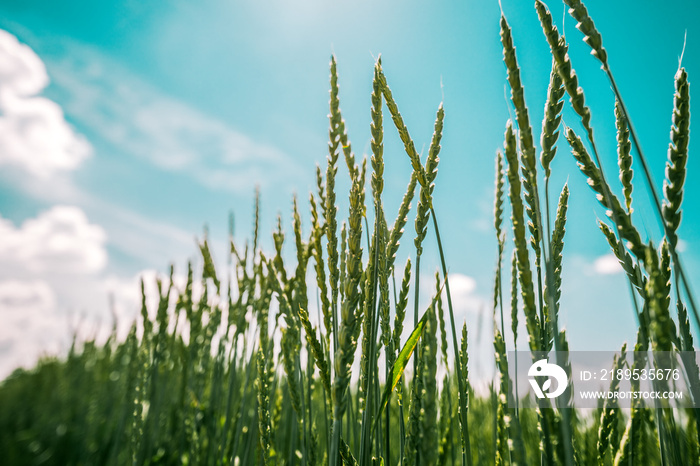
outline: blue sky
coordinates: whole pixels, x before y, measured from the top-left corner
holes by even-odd
[[[62,339],[44,336],[64,334],[74,314],[106,320],[107,292],[116,294],[127,315],[136,292],[136,276],[143,271],[165,270],[172,261],[182,271],[188,258],[196,257],[193,238],[208,224],[222,263],[228,211],[236,212],[236,237],[243,241],[250,229],[254,187],[260,185],[265,248],[278,211],[290,226],[291,196],[296,192],[304,202],[314,183],[314,167],[327,156],[328,64],[331,52],[338,58],[341,106],[356,154],[369,152],[369,99],[374,59],[381,53],[387,78],[419,150],[429,145],[436,108],[444,100],[446,118],[435,200],[451,273],[463,280],[461,316],[475,328],[479,309],[489,304],[497,250],[492,225],[494,157],[510,114],[499,36],[499,2],[374,2],[276,1],[64,2],[7,0],[0,5],[0,28],[10,33],[0,51],[16,59],[0,61],[0,96],[7,89],[24,99],[43,97],[31,114],[41,123],[7,126],[0,157],[0,232],[11,246],[0,247],[2,309],[12,325],[0,341],[9,368],[22,348],[37,348],[50,339],[58,348]],[[590,2],[586,4],[604,38],[612,67],[660,189],[669,140],[674,77],[687,31],[684,61],[692,85],[700,70],[699,6],[692,1]],[[608,247],[596,227],[596,219],[604,217],[565,145],[560,145],[551,185],[553,199],[567,180],[571,190],[565,251],[562,317],[574,349],[614,349],[634,335],[634,321],[623,276],[609,268]],[[572,59],[593,113],[593,122],[609,179],[616,168],[613,98],[607,80],[559,1],[549,2],[554,18],[570,40]],[[532,2],[502,0],[502,7],[512,27],[535,135],[539,134],[551,60]],[[698,145],[691,136],[689,174],[681,236],[692,284],[700,274],[699,186],[692,181],[700,167],[692,155]],[[410,174],[410,164],[386,118],[386,205],[392,219]],[[635,172],[635,221],[642,231],[660,237],[640,172]],[[429,275],[437,264],[431,235],[424,268]],[[60,254],[48,246],[56,237],[72,246]],[[566,104],[564,121],[576,130],[581,126]],[[34,137],[45,143],[24,151],[22,137]],[[9,37],[29,46],[41,64],[23,57],[33,55]],[[12,117],[11,107],[4,107],[0,119]]]

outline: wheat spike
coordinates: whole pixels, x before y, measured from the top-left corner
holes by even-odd
[[[571,103],[574,110],[580,117],[583,125],[587,132],[590,140],[593,141],[593,129],[590,123],[591,116],[590,109],[586,106],[584,94],[578,83],[578,78],[572,67],[568,52],[568,46],[564,38],[560,36],[557,28],[553,23],[552,17],[546,5],[539,0],[536,0],[535,4],[539,19],[548,42],[557,66],[557,71],[561,78],[567,93],[569,94]]]
[[[525,234],[523,204],[521,196],[521,186],[515,137],[511,123],[509,120],[505,135],[505,153],[508,164],[507,173],[509,184],[509,196],[511,203],[511,214],[518,266],[518,275],[521,287],[529,339],[530,350],[535,351],[539,350],[540,325],[536,307],[533,282],[528,249]]]
[[[664,242],[662,246],[661,258],[651,245],[646,247],[646,256],[645,267],[649,274],[649,279],[646,285],[646,293],[649,303],[650,325],[650,334],[653,351],[663,351],[667,352],[672,350],[673,343],[676,339],[676,328],[669,311],[670,299],[670,272],[668,254],[668,243]]]
[[[607,57],[607,53],[602,44],[602,37],[596,28],[594,23],[588,14],[587,9],[580,0],[563,0],[569,7],[569,14],[578,22],[576,27],[584,34],[584,40],[592,49],[591,54],[598,58],[604,68],[608,68]]]
[[[446,371],[448,367],[447,339],[446,324],[444,316],[444,311],[442,297],[442,290],[439,272],[438,270],[435,274],[436,284],[436,313],[438,318],[440,333],[441,352]]]
[[[558,313],[558,306],[561,294],[562,252],[564,244],[564,239],[569,193],[568,185],[565,185],[560,196],[555,223],[555,228],[552,236],[551,251],[551,255],[552,267],[554,275],[554,290],[551,290],[555,307],[554,312]],[[551,293],[547,289],[544,294]]]
[[[350,175],[353,180],[358,177],[358,168],[348,137],[345,122],[342,116],[340,109],[339,90],[337,68],[335,56],[331,56],[331,85],[330,114],[332,133],[331,138],[331,142],[337,152],[338,146],[342,149]]]
[[[338,103],[338,89],[335,57],[332,55],[330,67],[331,71],[330,108],[329,120],[330,124],[329,135],[329,153],[326,174],[325,199],[325,229],[327,237],[328,264],[329,274],[329,284],[331,291],[331,306],[334,350],[337,350],[338,332],[337,312],[339,279],[338,260],[337,217],[337,208],[335,188],[335,180],[337,172],[337,162],[339,155],[340,133],[340,127],[339,115],[335,108]]]
[[[559,133],[558,129],[561,123],[563,104],[563,98],[565,91],[561,78],[557,71],[556,65],[556,61],[553,60],[550,76],[550,80],[542,125],[542,131],[540,140],[542,149],[540,160],[545,172],[545,177],[549,179],[551,172],[550,165],[556,154],[556,143],[558,139]]]
[[[631,148],[631,144],[629,138],[629,129],[626,121],[623,115],[619,100],[616,100],[615,111],[617,134],[617,141],[618,163],[620,174],[620,178],[623,188],[627,212],[631,214],[633,210],[631,206],[632,200],[633,184],[632,186],[633,171],[631,167],[632,163]]]
[[[494,201],[494,224],[497,238],[500,240],[502,232],[503,212],[504,177],[503,162],[503,154],[498,150],[496,160],[495,192]]]
[[[511,267],[511,300],[510,304],[511,310],[511,328],[513,335],[514,345],[517,352],[518,318],[518,273],[517,252],[515,249],[512,254]]]
[[[400,137],[404,145],[405,150],[409,157],[415,173],[417,174],[418,182],[424,187],[428,187],[428,183],[425,172],[414,144],[412,140],[388,85],[380,63],[378,63],[378,78],[384,98]]]
[[[459,357],[459,363],[455,363],[456,368],[460,371],[459,377],[466,382],[465,392],[467,395],[464,405],[468,411],[469,401],[468,395],[469,393],[469,378],[468,363],[469,359],[468,354],[468,333],[465,321],[462,328],[462,336],[460,344]],[[462,435],[461,442],[462,440],[462,451],[466,450],[468,454],[472,454],[467,447],[469,440]],[[468,412],[464,414],[464,418],[467,418]],[[462,403],[460,404],[459,409],[461,410]],[[462,413],[460,413],[460,419],[462,419]]]
[[[598,465],[603,466],[605,462],[606,451],[611,447],[611,457],[615,457],[617,445],[611,445],[611,442],[618,418],[618,411],[619,407],[616,399],[606,399],[601,410],[600,423],[598,434],[597,446],[598,454]],[[613,362],[613,371],[622,370],[625,362],[626,348],[626,342],[621,349],[619,357],[616,355]],[[611,393],[618,392],[620,384],[620,378],[612,377],[608,391]]]
[[[503,13],[500,22],[501,30],[500,34],[503,48],[504,60],[507,70],[507,78],[511,88],[511,97],[514,105],[520,140],[521,159],[523,179],[522,184],[524,191],[523,196],[525,200],[527,214],[530,221],[528,225],[531,235],[530,244],[535,252],[538,277],[541,276],[540,265],[541,249],[540,245],[542,226],[537,187],[536,157],[528,109],[525,102],[524,93],[511,30]]]
[[[415,224],[416,238],[413,240],[419,257],[422,253],[422,243],[427,233],[427,229],[429,221],[430,209],[432,206],[432,195],[435,185],[433,183],[436,177],[439,160],[440,144],[442,134],[444,115],[444,110],[442,104],[440,104],[435,122],[434,131],[425,166],[425,168],[420,168],[425,175],[426,184],[421,186],[419,193],[419,199]],[[420,181],[420,173],[417,174]]]
[[[448,453],[452,453],[453,464],[455,463],[454,450],[452,447],[453,427],[453,417],[455,413],[452,408],[450,393],[451,388],[449,378],[446,374],[443,380],[443,388],[440,395],[439,439],[438,454],[438,460],[437,464],[447,464],[448,460]]]
[[[596,192],[598,201],[607,209],[606,213],[617,225],[620,236],[629,242],[630,250],[640,259],[645,256],[644,247],[639,233],[633,225],[629,214],[624,210],[616,196],[610,192],[610,188],[605,181],[599,168],[593,161],[588,153],[581,140],[574,132],[572,128],[567,128],[566,136],[572,148],[572,153],[577,161],[581,172],[588,177],[588,185]]]
[[[272,443],[271,424],[269,406],[269,388],[267,378],[266,361],[263,349],[259,348],[257,354],[257,360],[258,376],[256,382],[258,390],[258,424],[259,424],[261,456],[265,465],[275,464],[275,451]]]
[[[364,190],[358,179],[352,185],[350,196],[350,211],[348,227],[348,249],[346,261],[346,276],[343,284],[345,298],[341,305],[341,316],[338,337],[338,351],[335,357],[335,376],[333,384],[334,418],[335,422],[339,422],[347,407],[346,391],[349,383],[350,369],[357,343],[354,335],[358,324],[360,297],[359,287],[362,274],[361,264],[362,260],[362,219],[364,208],[362,201]]]
[[[498,422],[497,449],[496,453],[497,463],[507,464],[509,458],[511,465],[526,465],[525,447],[519,417],[514,415],[515,411],[509,404],[517,403],[512,390],[513,384],[510,379],[506,351],[506,344],[500,331],[495,327],[494,332],[494,349],[497,367],[499,371]]]
[[[680,208],[683,197],[683,187],[686,176],[686,166],[688,158],[689,128],[690,117],[689,102],[689,88],[686,70],[680,67],[675,78],[675,86],[673,120],[671,131],[671,141],[668,152],[668,161],[666,167],[666,179],[664,183],[664,192],[665,198],[662,209],[663,217],[667,227],[666,231],[669,241],[674,248],[677,243],[677,237],[676,233],[681,220],[681,213]]]
[[[404,268],[404,273],[399,294],[399,298],[396,307],[393,335],[391,336],[394,343],[394,347],[398,351],[401,347],[401,334],[403,331],[403,324],[405,317],[411,278],[411,263],[410,258],[408,258]]]
[[[415,172],[412,172],[410,180],[404,195],[396,218],[389,234],[389,238],[387,244],[387,251],[386,255],[389,269],[393,268],[399,246],[399,242],[404,232],[404,228],[408,219],[408,213],[411,207],[411,202],[414,196],[417,180],[417,176]]]
[[[321,217],[325,219],[326,217],[325,211],[326,205],[325,191],[325,187],[324,183],[323,176],[320,165],[316,164],[316,183],[317,191],[319,199],[319,204],[321,208]]]
[[[319,293],[324,326],[325,330],[326,348],[330,347],[330,337],[332,330],[332,323],[331,304],[328,296],[327,283],[325,269],[325,263],[323,257],[323,249],[321,241],[324,234],[324,228],[320,223],[317,205],[313,194],[310,194],[309,201],[310,201],[312,221],[312,230],[309,247],[310,253],[314,259],[314,269],[316,273],[316,281]]]
[[[644,290],[646,285],[646,281],[639,266],[625,249],[620,247],[619,241],[610,227],[602,221],[599,221],[599,227],[608,241],[611,248],[623,269],[628,276],[629,280],[638,291],[643,298],[644,295]]]

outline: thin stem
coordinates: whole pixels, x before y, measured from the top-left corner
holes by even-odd
[[[454,315],[447,270],[442,244],[435,212],[431,205],[430,210],[434,225],[443,274],[445,281],[445,287],[447,298],[451,324],[451,331],[453,339],[454,350],[456,362],[460,362],[459,355],[459,346],[456,335]],[[465,382],[458,371],[457,375],[459,391],[460,413],[462,429],[463,444],[462,453],[462,462],[468,466],[472,466],[471,451],[468,426],[467,411],[467,396]]]
[[[415,285],[414,294],[414,316],[413,327],[415,328],[418,323],[419,319],[419,302],[420,274],[420,268],[421,254],[417,253],[414,268]],[[413,357],[413,362],[414,378],[417,373],[417,357]]]

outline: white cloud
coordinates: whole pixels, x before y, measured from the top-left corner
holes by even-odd
[[[0,328],[0,380],[17,367],[32,367],[42,354],[58,355],[66,350],[70,342],[71,330],[78,315],[85,324],[82,331],[94,333],[107,322],[107,287],[97,275],[107,264],[106,235],[102,228],[90,223],[82,210],[73,206],[56,206],[16,226],[7,219],[0,217]]]
[[[597,258],[594,262],[593,266],[596,273],[604,275],[608,275],[622,273],[623,270],[618,260],[613,253],[611,253]]]
[[[0,379],[5,378],[16,366],[31,367],[42,354],[58,352],[68,341],[68,321],[66,317],[59,314],[56,309],[56,295],[46,282],[39,280],[24,281],[18,280],[0,281],[0,320],[4,323],[0,328]]]
[[[484,299],[477,291],[477,284],[474,278],[464,274],[458,273],[449,273],[448,277],[452,302],[455,315],[455,322],[460,328],[464,320],[478,315],[485,303]],[[421,313],[430,305],[436,291],[435,275],[422,273],[420,281],[420,302],[419,307]],[[448,313],[448,307],[447,296],[445,286],[442,286],[442,297],[444,312]],[[406,335],[410,334],[410,329],[403,329],[409,331]]]
[[[35,95],[48,85],[49,79],[43,62],[28,46],[20,44],[16,37],[5,31],[0,30],[0,82],[2,82],[1,93],[8,93],[24,97]]]
[[[478,315],[482,310],[485,305],[485,301],[477,292],[477,283],[472,277],[458,273],[450,273],[448,276],[450,287],[451,296],[455,314],[455,322],[458,328],[461,328],[462,323],[467,319]],[[447,299],[446,290],[443,293],[443,301],[445,310],[447,311]]]
[[[149,315],[154,319],[158,302],[157,277],[167,278],[153,270],[145,270],[127,278],[111,275],[105,278],[90,275],[75,279],[62,280],[57,274],[50,274],[44,279],[14,279],[0,280],[0,331],[0,381],[18,367],[32,368],[41,355],[64,356],[69,347],[74,332],[79,342],[94,338],[103,343],[116,325],[117,338],[124,340],[141,308],[140,279],[144,280]],[[175,303],[178,290],[184,286],[185,277],[175,276],[176,286],[171,297],[171,308]],[[195,294],[201,293],[200,283],[195,283]]]
[[[121,152],[147,160],[156,166],[169,171],[186,173],[205,186],[248,194],[257,183],[263,187],[283,183],[288,183],[302,172],[287,154],[272,146],[252,139],[227,123],[162,92],[116,63],[81,45],[69,44],[70,54],[52,65],[54,80],[67,93],[62,103],[68,112]]]
[[[107,262],[107,253],[104,246],[106,235],[103,229],[98,225],[90,224],[84,212],[75,206],[55,206],[49,210],[41,213],[35,218],[28,219],[17,229],[10,220],[0,218],[0,264],[26,270],[30,273],[52,272],[67,273],[91,273],[103,269]]]
[[[16,37],[6,31],[0,30],[0,164],[6,164],[20,167],[34,175],[45,178],[55,172],[75,169],[91,152],[91,146],[84,138],[76,134],[64,118],[62,109],[52,100],[36,96],[50,83],[43,61],[27,46],[19,43]]]
[[[471,298],[473,293],[476,289],[476,282],[473,278],[463,274],[455,273],[453,274],[448,274],[451,291],[451,293],[455,299],[464,299]]]
[[[144,275],[148,307],[154,315],[157,305],[156,272],[148,270],[129,278],[109,277],[105,279],[97,277],[87,276],[77,280],[60,281],[54,274],[42,279],[17,280],[13,278],[0,282],[0,320],[3,324],[0,328],[0,381],[18,367],[32,368],[41,355],[64,356],[69,347],[74,332],[79,342],[94,338],[99,342],[104,342],[115,325],[118,339],[125,339],[140,309],[141,303],[139,280]],[[71,294],[80,293],[78,300]],[[113,297],[109,303],[107,296]]]
[[[0,307],[4,310],[11,308],[22,307],[31,311],[42,311],[50,308],[55,305],[55,296],[49,286],[44,281],[25,282],[14,280],[0,282]],[[5,316],[21,321],[26,319],[25,315],[18,314]]]
[[[491,380],[493,371],[493,359],[488,359],[493,353],[493,342],[491,328],[491,304],[479,294],[476,280],[465,274],[452,272],[448,276],[454,314],[455,328],[457,340],[461,342],[463,324],[467,325],[470,354],[476,356],[470,357],[469,366],[470,373],[474,379],[482,382]],[[421,298],[420,313],[424,312],[435,294],[436,283],[434,275],[422,273],[420,280]],[[443,309],[447,332],[448,353],[452,359],[453,353],[453,340],[451,330],[451,321],[449,313],[446,291],[443,286]],[[401,341],[405,342],[413,329],[412,310],[412,303],[410,303],[408,314],[404,323],[404,330]],[[444,368],[440,362],[437,379],[441,380],[444,374]]]

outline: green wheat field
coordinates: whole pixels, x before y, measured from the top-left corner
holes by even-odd
[[[316,190],[293,201],[291,228],[272,231],[274,250],[260,249],[258,200],[251,237],[245,244],[235,244],[231,230],[229,256],[215,266],[206,235],[200,239],[201,266],[188,266],[186,286],[175,286],[172,276],[158,281],[158,308],[149,309],[145,295],[140,315],[123,341],[114,334],[104,343],[76,339],[66,356],[44,358],[31,370],[18,369],[0,385],[0,463],[10,465],[364,465],[700,465],[700,412],[686,404],[634,402],[631,408],[620,408],[612,400],[600,401],[597,409],[580,410],[568,398],[537,403],[528,397],[517,411],[507,400],[513,400],[507,352],[514,350],[519,322],[525,322],[530,352],[568,351],[567,334],[558,323],[569,187],[549,185],[553,157],[575,157],[581,172],[569,174],[586,178],[592,193],[608,213],[598,226],[625,272],[638,326],[637,339],[611,364],[632,369],[655,363],[642,356],[648,351],[693,351],[698,337],[698,311],[678,246],[689,137],[689,78],[681,65],[677,70],[666,178],[662,188],[650,185],[651,203],[665,234],[660,242],[647,242],[632,213],[633,164],[637,183],[650,183],[649,168],[610,68],[600,34],[580,0],[566,0],[577,26],[609,80],[617,101],[616,106],[595,111],[615,112],[619,173],[603,173],[586,99],[568,54],[568,43],[554,25],[548,7],[538,0],[535,7],[552,56],[552,69],[533,70],[551,76],[541,130],[530,120],[509,23],[501,16],[501,42],[514,114],[505,125],[503,151],[497,152],[493,228],[498,257],[493,284],[492,316],[494,323],[492,364],[498,374],[487,390],[475,391],[468,372],[468,327],[455,319],[449,283],[449,257],[443,249],[432,193],[438,178],[444,111],[442,105],[436,110],[433,138],[423,157],[416,149],[378,59],[375,66],[371,104],[371,157],[355,157],[341,113],[336,59],[330,59],[329,158],[316,171]],[[384,136],[397,131],[413,170],[397,213],[384,210]],[[437,241],[439,264],[429,299],[420,298],[421,258],[429,230]],[[700,370],[692,357],[680,367],[695,401],[700,394]],[[562,123],[562,110],[570,104],[584,131],[579,134]],[[338,210],[338,197],[348,201],[348,211]],[[302,230],[302,218],[310,219],[308,232]],[[309,316],[310,301],[321,313]],[[398,264],[398,251],[409,260]]]

